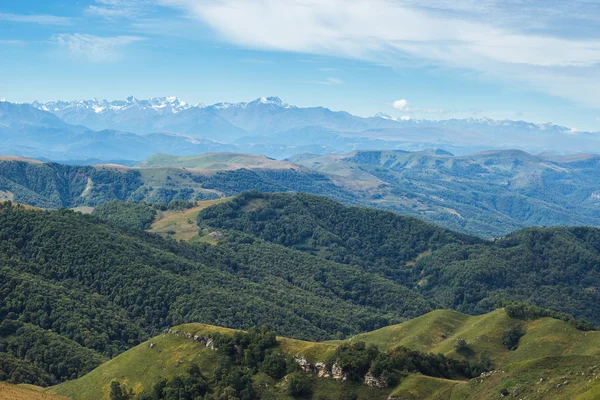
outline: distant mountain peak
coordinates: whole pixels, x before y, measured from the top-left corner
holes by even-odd
[[[396,117],[389,116],[391,115],[385,113],[379,112],[372,117],[375,118],[379,118],[387,120],[398,121],[410,121],[412,117],[408,116]]]
[[[175,113],[193,107],[175,96],[163,97],[156,97],[145,100],[138,100],[135,96],[131,95],[124,100],[117,100],[109,101],[105,99],[101,100],[94,98],[87,100],[63,101],[54,101],[45,103],[33,102],[32,105],[37,108],[45,111],[56,112],[83,110],[92,110],[97,114],[108,112],[120,112],[131,109],[153,109],[159,112],[170,112]],[[200,102],[196,107],[205,107]]]

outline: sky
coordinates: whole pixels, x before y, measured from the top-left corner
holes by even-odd
[[[206,103],[248,101],[264,96],[279,96],[285,102],[303,107],[319,105],[367,117],[382,112],[397,117],[425,119],[476,118],[482,117],[554,123],[583,131],[600,131],[600,0],[541,1],[511,0],[192,0],[5,0],[0,1],[0,98],[15,102],[88,99],[92,98],[123,99],[130,95],[140,98],[174,95],[189,103]]]

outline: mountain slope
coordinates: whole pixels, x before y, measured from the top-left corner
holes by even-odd
[[[203,210],[199,215],[199,224],[221,229],[230,229],[255,235],[265,240],[339,262],[378,272],[387,277],[417,290],[427,298],[434,298],[446,307],[472,313],[490,312],[497,302],[511,299],[526,300],[600,323],[600,291],[600,230],[592,228],[529,228],[494,241],[486,242],[440,229],[411,218],[401,217],[392,213],[370,209],[347,207],[329,199],[308,195],[248,193],[228,202]]]
[[[165,131],[205,137],[231,144],[235,143],[239,145],[235,151],[261,153],[273,157],[289,157],[301,147],[321,154],[347,152],[355,149],[420,150],[430,147],[439,147],[462,154],[489,149],[505,149],[518,148],[532,152],[564,152],[600,151],[600,139],[597,133],[575,132],[569,128],[550,124],[536,124],[523,121],[498,121],[485,118],[435,121],[394,118],[380,114],[373,117],[363,118],[341,111],[333,111],[324,107],[298,107],[287,104],[277,97],[262,97],[250,102],[232,103],[219,103],[209,106],[201,105],[191,106],[175,98],[160,98],[141,100],[130,97],[124,101],[89,100],[68,102],[33,103],[35,107],[55,113],[66,122],[84,125],[96,130],[113,129],[143,134]]]
[[[358,151],[347,154],[322,156],[306,154],[292,157],[291,161],[328,175],[335,182],[343,186],[357,186],[363,182],[362,204],[420,216],[425,219],[432,220],[452,229],[475,233],[488,237],[498,236],[526,226],[545,225],[600,225],[599,205],[595,194],[600,185],[596,171],[599,167],[598,157],[594,156],[568,158],[537,156],[515,150],[491,151],[464,156],[455,156],[438,150],[418,152],[390,151]]]
[[[29,327],[48,331],[49,339],[64,357],[76,352],[88,354],[92,363],[103,355],[113,356],[169,326],[191,321],[200,321],[242,328],[257,325],[270,325],[279,333],[300,338],[332,338],[380,327],[432,310],[433,304],[407,288],[374,272],[365,271],[357,267],[328,261],[248,236],[237,234],[222,234],[218,246],[200,243],[192,245],[165,240],[156,235],[104,222],[95,217],[65,210],[49,212],[30,211],[4,203],[0,208],[0,235],[3,239],[0,248],[1,295],[0,318],[7,323],[25,324]],[[83,366],[67,373],[64,368],[55,369],[61,359],[55,357],[50,363],[43,355],[26,353],[25,335],[14,335],[18,327],[2,329],[0,343],[14,343],[20,349],[12,353],[0,346],[0,353],[11,359],[3,361],[4,367],[26,357],[32,369],[29,376],[11,375],[13,381],[43,384],[64,380],[86,371]]]
[[[278,337],[278,350],[291,356],[302,358],[313,364],[335,355],[335,349],[346,343],[362,342],[377,345],[381,352],[403,346],[426,352],[440,353],[455,359],[475,359],[482,356],[491,358],[494,362],[494,370],[470,381],[444,379],[418,374],[409,374],[390,388],[380,389],[353,382],[338,383],[326,378],[311,377],[310,383],[315,396],[330,399],[336,399],[352,391],[360,394],[360,398],[383,399],[390,395],[412,399],[440,399],[459,398],[466,399],[495,398],[505,389],[524,398],[541,399],[571,399],[577,396],[593,396],[600,389],[599,368],[592,365],[600,359],[600,332],[580,332],[563,321],[547,318],[528,320],[510,318],[503,309],[476,317],[472,317],[451,311],[439,310],[410,321],[357,336],[345,341],[315,343]],[[137,393],[148,390],[162,377],[168,378],[181,374],[192,364],[197,364],[210,383],[214,379],[219,353],[185,337],[185,333],[211,338],[218,334],[229,336],[235,334],[233,330],[200,324],[188,324],[172,328],[182,334],[166,334],[154,338],[104,364],[85,377],[53,387],[49,391],[79,399],[100,399],[107,391],[112,380],[123,382]],[[285,381],[268,380],[270,389],[260,385],[266,378],[256,376],[254,384],[264,398],[290,398],[285,395]],[[502,342],[503,333],[514,326],[520,326],[525,331],[516,350],[510,351]],[[467,340],[469,352],[457,352],[454,345],[459,338]],[[566,378],[568,385],[562,385]]]

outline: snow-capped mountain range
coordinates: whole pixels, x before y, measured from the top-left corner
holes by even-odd
[[[162,152],[178,155],[190,155],[208,151],[232,151],[263,154],[275,158],[284,158],[300,153],[343,153],[355,150],[420,150],[426,148],[441,148],[458,155],[492,149],[521,149],[533,153],[548,152],[557,153],[600,152],[600,134],[574,131],[568,128],[552,124],[536,124],[523,121],[499,121],[486,118],[454,119],[438,121],[397,118],[381,113],[371,117],[359,117],[343,111],[335,111],[322,107],[297,107],[286,103],[277,97],[262,97],[249,102],[205,104],[191,104],[174,97],[157,97],[143,101],[131,96],[124,100],[85,100],[22,104],[0,102],[0,136],[3,140],[2,153],[63,160],[76,158],[119,159],[139,160],[155,153]]]
[[[206,107],[201,103],[192,105],[180,100],[176,96],[166,97],[157,97],[146,100],[139,100],[133,96],[129,96],[124,100],[116,100],[112,101],[95,99],[71,101],[54,101],[45,103],[41,103],[36,101],[31,104],[41,110],[48,111],[54,113],[61,113],[70,110],[88,110],[96,113],[115,112],[123,112],[132,109],[137,109],[141,110],[150,109],[160,112],[168,112],[175,113],[193,107]]]

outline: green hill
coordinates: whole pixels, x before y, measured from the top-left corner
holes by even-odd
[[[144,160],[136,166],[140,168],[173,167],[180,167],[192,169],[209,170],[233,170],[245,168],[248,169],[258,168],[265,169],[287,169],[294,168],[293,164],[286,162],[277,160],[264,156],[260,155],[237,153],[206,153],[193,156],[176,156],[165,154],[158,154],[150,157]],[[297,168],[302,168],[299,166],[294,166]]]
[[[598,280],[600,232],[592,228],[532,228],[489,242],[436,227],[419,220],[379,210],[349,207],[323,197],[303,194],[265,194],[251,192],[202,209],[203,205],[162,216],[190,225],[190,215],[198,213],[199,238],[190,243],[139,230],[150,222],[154,205],[111,202],[94,214],[85,215],[68,210],[50,211],[30,210],[7,203],[0,204],[0,339],[0,381],[47,385],[77,378],[171,326],[199,322],[241,329],[265,325],[281,336],[307,340],[339,340],[373,330],[367,342],[378,344],[383,352],[399,344],[418,351],[433,351],[454,357],[452,336],[464,338],[473,352],[499,363],[528,361],[535,355],[597,357],[580,349],[596,346],[561,335],[559,324],[552,340],[502,354],[495,339],[509,322],[493,315],[470,317],[446,311],[434,322],[408,321],[402,330],[414,324],[407,335],[388,327],[380,337],[377,330],[445,307],[478,315],[493,310],[500,301],[523,300],[598,322]],[[590,324],[567,316],[529,307],[521,315],[550,315],[564,320],[569,327],[590,328]],[[448,372],[431,376],[448,379],[473,368],[449,363]],[[446,365],[446,359],[428,360]],[[510,335],[519,336],[518,325]],[[489,345],[479,337],[490,338]],[[390,342],[385,336],[396,335]]]
[[[517,393],[519,398],[538,399],[593,399],[600,389],[600,331],[583,332],[562,321],[549,318],[522,320],[510,317],[501,309],[488,314],[475,317],[451,311],[435,311],[410,321],[353,337],[345,341],[315,343],[278,337],[277,349],[290,356],[303,357],[312,364],[336,356],[336,348],[346,343],[364,342],[377,345],[381,352],[402,346],[425,352],[441,353],[451,358],[475,360],[483,356],[493,360],[493,368],[481,376],[471,379],[444,379],[421,374],[409,374],[391,387],[381,389],[369,387],[359,382],[335,382],[329,378],[319,378],[310,374],[310,383],[314,397],[337,399],[352,392],[359,394],[359,398],[382,399],[391,396],[403,399],[479,399],[499,397],[504,388],[511,394]],[[188,324],[174,328],[182,335],[163,334],[122,354],[83,377],[51,388],[50,392],[77,399],[106,399],[112,381],[116,379],[139,394],[151,387],[162,377],[169,378],[181,374],[192,364],[197,364],[210,383],[216,379],[218,353],[191,339],[186,338],[183,332],[212,338],[216,334],[233,335],[233,330],[200,324]],[[253,377],[253,382],[262,398],[289,398],[285,391],[287,384],[286,380],[273,379],[259,373]],[[509,350],[502,342],[503,333],[517,323],[525,330],[516,350]],[[455,345],[459,337],[467,341],[468,351],[455,351]],[[261,387],[266,382],[270,382],[270,388]]]
[[[491,311],[498,302],[509,300],[529,301],[541,306],[565,312],[600,324],[600,230],[593,228],[529,228],[493,241],[484,241],[451,232],[414,219],[379,210],[344,206],[332,200],[305,194],[280,194],[246,193],[233,200],[204,210],[199,215],[199,225],[242,232],[323,258],[381,274],[420,293],[426,298],[432,298],[444,308],[450,308],[469,313],[482,313]]]
[[[44,208],[96,206],[112,200],[124,200],[136,202],[168,203],[173,200],[210,200],[237,195],[245,191],[278,192],[302,192],[326,196],[350,205],[361,205],[392,211],[430,221],[455,231],[488,238],[498,237],[528,226],[600,225],[599,156],[582,154],[568,156],[532,155],[518,150],[490,151],[458,157],[440,150],[415,151],[356,151],[346,154],[315,155],[302,153],[283,162],[259,155],[234,153],[211,153],[181,157],[164,154],[157,154],[143,161],[134,168],[115,165],[70,166],[12,157],[1,157],[0,162],[0,198]]]

